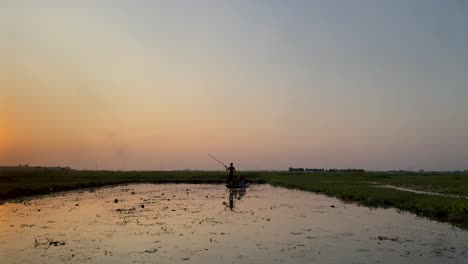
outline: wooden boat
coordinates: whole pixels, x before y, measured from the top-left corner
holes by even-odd
[[[233,189],[244,189],[250,186],[248,185],[250,184],[242,185],[238,185],[226,184],[226,186],[225,184],[226,188]]]

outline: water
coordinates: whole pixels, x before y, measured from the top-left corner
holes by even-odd
[[[371,209],[341,202],[335,199],[311,193],[261,185],[252,186],[245,192],[235,192],[231,195],[233,203],[231,208],[229,191],[221,185],[174,185],[133,184],[92,190],[70,192],[7,203],[0,205],[0,257],[1,263],[155,263],[383,263],[468,263],[468,232],[450,226],[391,209]]]

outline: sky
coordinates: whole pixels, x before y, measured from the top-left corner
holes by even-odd
[[[0,165],[25,164],[51,166],[69,166],[79,169],[153,170],[194,169],[223,169],[207,156],[208,152],[224,162],[233,162],[238,170],[283,169],[290,167],[327,168],[361,168],[371,170],[461,170],[468,168],[468,1],[405,0],[307,1],[252,0],[226,1],[217,0],[183,1],[42,1],[0,0]]]

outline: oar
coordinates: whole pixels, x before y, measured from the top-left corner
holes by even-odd
[[[208,154],[208,156],[209,156],[213,159],[221,164],[225,167],[227,168],[227,164],[226,166],[225,164],[214,157],[212,155]]]

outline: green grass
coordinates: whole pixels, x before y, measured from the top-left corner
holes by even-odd
[[[73,170],[69,171],[61,170],[38,170],[34,171],[14,171],[10,172],[4,171],[0,171],[0,199],[7,199],[38,194],[45,194],[58,191],[70,190],[82,188],[94,187],[117,184],[136,182],[175,183],[224,183],[226,174],[222,172],[162,171],[147,172],[133,171],[124,172],[114,171],[79,171]]]
[[[468,196],[468,174],[466,173],[428,174],[420,174],[416,173],[410,174],[405,174],[369,173],[367,177],[368,180],[378,182],[383,184],[387,184],[399,186],[418,190],[436,192],[446,194],[451,194],[463,196]]]
[[[387,184],[427,191],[468,196],[468,174],[425,174],[397,173],[393,174],[387,173],[300,173],[278,172],[242,172],[249,180],[259,183],[268,183],[272,185],[315,192],[338,198],[345,201],[352,201],[366,206],[377,207],[393,207],[413,212],[421,216],[450,223],[468,230],[468,199],[446,197],[413,193],[379,187],[378,185]],[[58,191],[134,182],[175,183],[224,183],[226,179],[226,172],[170,171],[139,172],[95,171],[64,171],[42,170],[33,172],[10,172],[0,171],[0,199],[15,198],[28,195],[45,194]]]
[[[353,201],[363,205],[374,207],[393,207],[413,212],[418,215],[423,216],[440,221],[449,222],[464,229],[468,229],[468,199],[446,197],[413,193],[379,187],[378,184],[390,184],[405,187],[413,187],[422,190],[436,192],[442,190],[446,194],[467,195],[466,187],[461,185],[468,183],[468,174],[442,174],[438,175],[410,174],[366,173],[342,173],[304,174],[277,173],[269,175],[267,182],[273,185],[278,186],[316,192],[335,197],[345,201]]]

